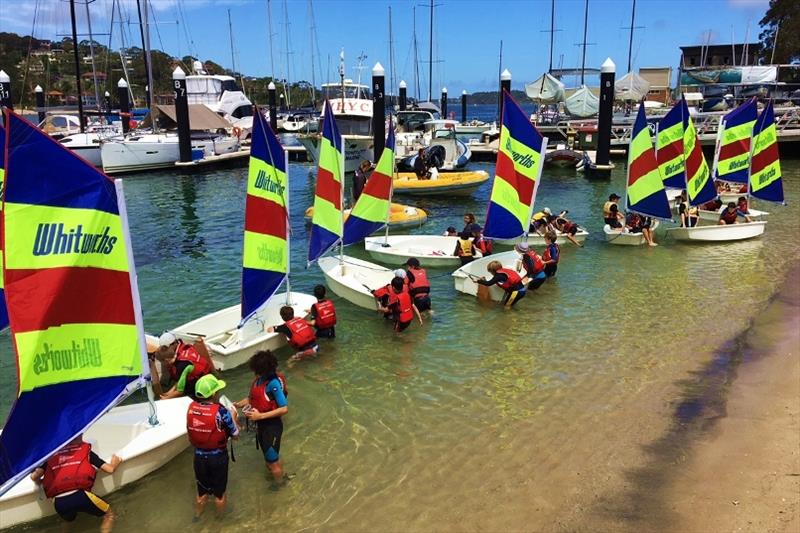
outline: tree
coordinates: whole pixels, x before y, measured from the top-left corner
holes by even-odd
[[[796,0],[770,0],[767,12],[759,23],[763,31],[758,35],[763,45],[764,59],[766,63],[784,64],[800,62],[800,2]]]

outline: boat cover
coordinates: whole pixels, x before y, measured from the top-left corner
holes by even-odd
[[[593,116],[597,114],[599,109],[599,98],[589,88],[584,85],[573,94],[566,99],[565,104],[566,110],[571,116],[583,118]]]
[[[641,101],[647,94],[650,87],[650,83],[639,75],[633,72],[629,72],[615,82],[615,99],[625,101]]]
[[[565,97],[565,87],[563,83],[548,73],[544,73],[541,77],[525,86],[526,95],[538,104],[552,104],[562,102]]]

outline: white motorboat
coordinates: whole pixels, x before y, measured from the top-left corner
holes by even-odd
[[[641,232],[637,233],[633,233],[629,232],[623,228],[611,228],[607,223],[604,227],[604,232],[606,237],[606,241],[611,244],[629,246],[640,246],[647,243],[644,236]],[[653,219],[651,230],[655,231],[659,224],[658,219]]]
[[[453,120],[440,120],[432,119],[422,123],[423,132],[419,135],[401,132],[397,134],[399,148],[396,156],[400,158],[399,167],[412,172],[418,155],[418,149],[423,148],[428,167],[435,167],[441,171],[454,171],[464,168],[470,160],[472,153],[468,145],[457,138],[456,128],[458,123]],[[408,157],[401,157],[406,153]]]
[[[405,262],[410,256],[418,259],[422,267],[438,268],[459,266],[461,263],[459,257],[452,255],[458,242],[458,237],[428,235],[391,235],[387,237],[369,237],[365,239],[365,249],[372,257],[381,262],[392,265],[399,265]]]
[[[680,241],[715,242],[726,242],[744,240],[754,238],[763,235],[767,221],[756,221],[752,222],[726,225],[711,225],[697,226],[689,228],[683,227],[669,228],[666,230],[668,235]]]
[[[519,254],[515,250],[491,255],[473,261],[461,267],[452,273],[456,290],[463,293],[477,296],[479,285],[475,280],[482,278],[491,278],[487,270],[487,265],[492,261],[499,261],[505,268],[509,268],[515,270],[524,276],[522,265]],[[488,287],[490,296],[493,301],[502,301],[505,291],[496,285]]]
[[[368,86],[346,79],[341,83],[328,83],[322,85],[322,89],[331,106],[340,133],[344,138],[345,166],[345,172],[354,172],[362,160],[374,161],[372,131],[371,126],[373,111],[373,104]],[[306,149],[307,153],[314,163],[318,163],[321,134],[298,135],[297,139]],[[324,117],[324,105],[320,110]]]
[[[513,239],[495,239],[494,242],[500,245],[516,245],[517,243],[526,242],[532,246],[543,246],[546,244],[544,240],[544,235],[536,232],[528,232],[527,237],[523,236]],[[581,228],[576,233],[573,238],[580,243],[584,242],[590,233]],[[569,242],[564,232],[556,232],[557,242],[562,243]]]
[[[59,142],[77,154],[95,167],[102,167],[101,148],[101,141],[109,136],[98,133],[75,133],[61,138]]]
[[[329,288],[337,295],[360,307],[372,310],[377,310],[377,303],[371,292],[390,283],[394,276],[392,270],[373,263],[345,255],[341,257],[337,256],[325,256],[318,259],[318,264],[324,275]]]
[[[186,76],[187,98],[189,104],[203,104],[235,127],[240,130],[240,137],[244,139],[250,134],[252,127],[253,104],[236,83],[235,78],[227,75],[211,75],[206,72],[203,65],[200,61],[193,61],[193,74]]]
[[[285,305],[289,305],[294,309],[296,317],[305,317],[316,300],[313,296],[297,292],[276,294],[261,308],[255,316],[240,328],[241,306],[235,305],[210,314],[182,325],[172,330],[175,335],[187,341],[192,341],[202,335],[207,346],[216,369],[224,371],[246,364],[252,355],[261,350],[275,351],[287,345],[284,334],[278,333],[267,333],[264,328],[283,323],[278,310]]]
[[[93,492],[102,497],[138,480],[156,470],[174,458],[190,444],[186,436],[186,413],[191,399],[186,397],[156,402],[159,425],[151,426],[148,421],[151,409],[149,403],[142,403],[115,407],[102,417],[84,433],[84,440],[92,444],[93,451],[108,461],[113,453],[124,460],[113,475],[98,474]],[[29,477],[25,477],[0,498],[0,513],[3,528],[34,521],[55,514],[52,500],[46,499],[42,488],[34,483]]]
[[[721,214],[726,208],[724,204],[720,209],[716,211],[699,209],[699,215],[700,219],[709,221],[718,222]],[[768,212],[750,208],[747,210],[749,211],[748,215],[754,220],[763,220],[770,213]]]

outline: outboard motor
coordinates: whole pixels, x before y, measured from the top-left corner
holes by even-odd
[[[434,145],[426,148],[426,157],[429,167],[435,167],[439,169],[444,166],[446,155],[446,150],[444,146],[438,145]]]

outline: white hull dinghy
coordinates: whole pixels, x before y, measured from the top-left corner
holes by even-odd
[[[92,450],[102,458],[110,460],[112,454],[118,455],[123,461],[113,475],[98,473],[93,492],[102,497],[142,478],[158,469],[175,457],[190,444],[186,436],[186,415],[191,398],[186,397],[157,402],[159,424],[151,427],[148,421],[150,407],[148,403],[121,406],[111,409],[84,433],[84,441],[92,444]],[[33,521],[55,514],[53,502],[45,497],[43,489],[26,476],[0,498],[0,514],[3,528]]]
[[[182,325],[171,331],[178,337],[188,342],[193,341],[202,336],[217,370],[224,371],[246,364],[252,355],[261,350],[275,351],[287,345],[284,335],[279,333],[267,333],[264,328],[284,323],[279,313],[281,307],[288,304],[293,308],[296,317],[305,317],[311,307],[317,300],[314,296],[296,292],[276,294],[249,320],[240,329],[238,326],[241,319],[241,305],[235,305],[210,314]]]
[[[429,268],[458,267],[461,263],[459,258],[453,255],[459,237],[423,235],[391,235],[378,237],[369,237],[365,239],[365,249],[373,258],[385,264],[396,265],[403,264],[409,257],[416,257],[420,262],[421,266]]]
[[[545,246],[544,234],[540,234],[536,232],[529,232],[527,235],[527,239],[523,236],[512,239],[495,239],[494,244],[512,246],[522,242],[526,242],[532,246]],[[579,229],[573,237],[577,242],[582,243],[585,241],[589,234],[590,233],[583,229]],[[562,244],[570,242],[565,233],[561,232],[556,233],[558,243]]]
[[[455,289],[460,292],[472,295],[477,297],[479,285],[475,280],[477,278],[491,277],[487,270],[487,265],[492,261],[499,261],[505,268],[509,268],[517,271],[524,277],[521,262],[519,259],[519,254],[515,251],[503,252],[505,253],[494,254],[475,260],[457,269],[453,274]],[[505,291],[496,285],[488,287],[490,296],[493,301],[502,301]]]
[[[744,240],[754,238],[763,235],[767,221],[754,221],[754,222],[725,225],[717,225],[697,226],[689,228],[683,227],[671,228],[667,229],[668,235],[680,241],[717,242],[726,242]]]
[[[718,222],[720,218],[721,213],[725,210],[726,206],[724,204],[718,211],[705,210],[699,209],[699,219],[704,220]],[[762,220],[770,214],[768,212],[750,208],[748,214],[754,221]]]
[[[324,275],[328,286],[335,294],[362,308],[373,310],[377,310],[377,302],[370,291],[386,286],[394,277],[392,270],[376,264],[345,255],[341,257],[324,256],[319,259],[318,264]]]
[[[611,244],[629,246],[640,246],[648,243],[641,232],[637,233],[633,233],[622,231],[619,229],[611,228],[607,223],[604,227],[604,232],[606,237],[606,241]],[[659,224],[658,220],[653,220],[651,228],[654,232]]]

